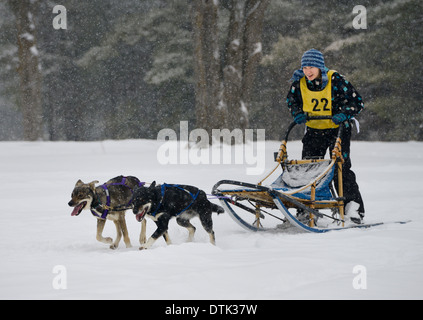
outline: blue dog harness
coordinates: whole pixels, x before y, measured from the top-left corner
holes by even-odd
[[[163,202],[166,189],[166,188],[173,187],[188,193],[192,198],[192,200],[190,204],[176,215],[177,216],[178,216],[189,209],[193,204],[196,200],[199,195],[200,191],[200,189],[198,190],[196,194],[191,193],[190,191],[183,188],[179,185],[175,184],[176,185],[168,184],[162,184],[161,187],[161,196],[162,198],[158,206],[154,212],[149,214],[154,217],[155,217],[159,211],[161,207]]]
[[[131,192],[135,192],[127,185],[126,186],[126,181],[127,177],[122,177],[122,181],[117,183],[106,184],[106,183],[100,186],[105,190],[107,200],[106,201],[105,209],[102,214],[101,217],[95,210],[91,209],[91,211],[92,215],[98,218],[105,219],[106,219],[108,214],[111,209],[118,209],[116,208],[112,208],[110,207],[111,201],[110,194],[108,188],[110,186],[122,185],[128,187]],[[145,183],[146,182],[138,182],[138,186],[142,187]],[[130,200],[128,204],[124,207],[127,207],[131,205],[132,201]],[[123,208],[126,209],[128,208]],[[122,210],[124,209],[119,209]]]

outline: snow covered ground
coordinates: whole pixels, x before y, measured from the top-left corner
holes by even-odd
[[[285,234],[251,233],[243,230],[226,214],[213,216],[217,246],[211,245],[197,218],[192,221],[198,230],[193,243],[185,243],[187,231],[171,221],[169,233],[174,245],[168,246],[160,238],[149,251],[138,251],[138,238],[140,226],[131,212],[127,212],[127,221],[133,247],[128,249],[121,243],[119,250],[111,251],[107,245],[95,241],[96,220],[87,210],[77,217],[71,217],[71,209],[67,205],[74,185],[78,179],[88,182],[94,180],[105,181],[117,175],[134,175],[147,182],[193,184],[209,192],[217,181],[223,179],[257,182],[261,176],[246,175],[245,165],[188,165],[161,165],[157,159],[157,152],[162,143],[154,140],[130,140],[79,143],[71,142],[1,142],[0,227],[0,299],[423,299],[423,219],[421,182],[423,178],[423,142],[394,143],[353,142],[352,149],[353,168],[357,174],[367,211],[366,222],[412,220],[408,225],[390,224],[364,230],[351,230],[321,234]],[[274,165],[272,153],[279,148],[279,142],[266,142],[266,167],[269,171]],[[290,158],[299,157],[301,142],[291,142],[288,146]],[[115,236],[115,226],[109,221],[106,225],[104,236]],[[154,224],[148,220],[148,235],[154,231]]]

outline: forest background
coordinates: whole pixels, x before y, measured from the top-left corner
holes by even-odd
[[[212,40],[215,45],[214,55],[224,73],[228,58],[226,52],[230,44],[238,44],[228,38],[232,29],[235,3],[243,6],[239,11],[247,15],[263,1],[235,0],[208,1],[192,0],[92,0],[88,1],[66,0],[59,1],[41,0],[0,0],[0,140],[62,140],[81,141],[111,139],[156,138],[159,131],[164,128],[179,129],[179,121],[189,121],[190,129],[202,127],[198,112],[198,60],[196,54],[199,27],[195,22],[195,5],[209,3],[215,6],[215,27]],[[359,117],[361,132],[354,138],[364,140],[394,141],[423,140],[423,114],[422,110],[423,72],[423,2],[419,0],[362,1],[332,0],[271,0],[266,3],[260,22],[254,26],[260,45],[254,48],[260,57],[253,71],[253,84],[248,88],[249,102],[238,106],[245,116],[239,127],[266,129],[266,139],[279,140],[286,127],[292,120],[285,103],[292,73],[299,68],[302,52],[314,47],[324,53],[327,67],[338,71],[351,81],[363,97],[366,109]],[[30,43],[29,49],[38,68],[28,76],[35,76],[36,89],[26,103],[22,93],[22,64],[19,47],[23,38]],[[56,30],[51,22],[58,15],[52,11],[56,5],[65,6],[67,13],[67,28]],[[357,14],[352,11],[357,4],[366,7],[367,25],[365,29],[354,29],[353,21]],[[40,104],[40,117],[25,115],[25,108],[32,103]],[[39,129],[35,137],[24,133],[30,124]],[[19,22],[19,14],[27,20],[29,31],[22,33],[23,26]],[[29,8],[23,15],[16,6],[27,1]],[[222,118],[214,126],[225,127],[227,120]],[[222,108],[217,99],[213,108]],[[247,63],[243,57],[241,68]],[[236,113],[229,111],[226,118]],[[213,114],[213,109],[206,112]]]

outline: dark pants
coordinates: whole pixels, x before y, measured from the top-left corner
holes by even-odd
[[[359,212],[364,214],[364,204],[360,193],[355,174],[351,169],[350,149],[351,129],[351,125],[345,129],[341,138],[342,141],[341,145],[344,162],[343,167],[343,191],[345,199],[345,204],[352,201],[356,202],[360,205]],[[324,130],[314,129],[307,127],[307,131],[302,140],[303,144],[302,158],[321,157],[325,156],[327,149],[329,149],[330,155],[335,143],[339,129],[328,129]],[[335,175],[334,179],[336,188],[338,189],[337,183],[338,181],[337,174],[337,170],[335,170]]]

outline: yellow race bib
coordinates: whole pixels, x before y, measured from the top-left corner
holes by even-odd
[[[307,113],[310,116],[332,116],[332,87],[331,83],[334,70],[330,70],[328,73],[328,82],[326,86],[323,90],[319,91],[312,91],[308,89],[305,76],[300,81],[300,86],[301,94],[303,102],[303,111]],[[307,121],[306,125],[311,128],[318,129],[325,129],[336,128],[340,126],[334,124],[330,118],[326,120],[313,120]]]

